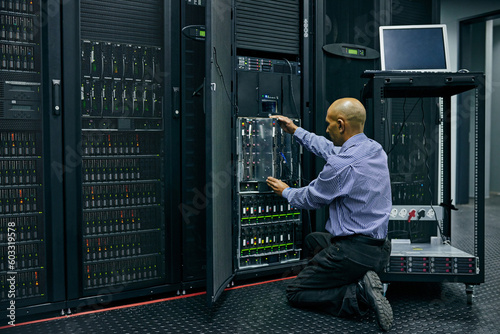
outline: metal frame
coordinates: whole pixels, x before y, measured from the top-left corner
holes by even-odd
[[[384,107],[387,99],[399,97],[443,97],[444,118],[443,155],[443,201],[444,205],[443,232],[446,236],[450,236],[452,223],[451,212],[452,208],[451,179],[451,128],[452,124],[451,111],[451,96],[471,90],[475,90],[475,109],[471,113],[475,118],[475,167],[474,192],[475,196],[474,209],[474,256],[479,259],[479,271],[476,275],[464,274],[401,273],[401,274],[387,273],[381,274],[381,279],[386,282],[399,281],[436,282],[451,281],[469,284],[479,284],[484,282],[485,229],[484,224],[484,149],[485,145],[484,132],[484,73],[465,73],[388,73],[364,74],[365,77],[369,78],[363,98],[371,98],[374,117],[374,140],[380,140],[383,136],[383,121],[386,116]],[[467,291],[468,295],[470,289],[468,285]]]

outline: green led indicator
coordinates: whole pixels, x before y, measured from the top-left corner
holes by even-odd
[[[356,49],[347,49],[349,54],[353,55],[357,55],[358,54],[358,50]]]
[[[202,30],[200,31],[199,32],[199,36],[201,37],[205,37],[206,36],[206,32]]]

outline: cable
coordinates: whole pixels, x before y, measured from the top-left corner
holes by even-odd
[[[289,87],[291,94],[293,106],[294,111],[297,118],[300,119],[300,116],[298,111],[297,110],[296,106],[296,102],[293,89],[292,82],[292,72],[293,70],[290,62],[285,58],[283,58],[287,63],[289,67],[290,71],[289,78]]]
[[[231,99],[230,95],[226,86],[223,74],[221,69],[218,63],[217,55],[215,46],[213,49],[214,61],[219,75],[229,101],[232,102]]]
[[[426,145],[426,133],[425,118],[425,114],[423,106],[423,100],[421,104],[423,134],[424,160],[426,168],[427,173],[428,185],[428,190],[430,197],[430,206],[434,213],[435,221],[440,233],[440,235],[443,241],[443,244],[449,244],[449,240],[447,238],[443,233],[442,229],[437,218],[436,212],[432,204],[433,194],[432,187],[431,189],[432,181],[430,175],[430,168],[428,158],[428,153]]]
[[[400,129],[397,135],[396,134],[395,142],[387,153],[388,156],[397,145],[399,136],[401,135],[401,133],[403,130],[407,120],[410,116],[417,105],[419,101],[422,101],[422,98],[419,98],[415,103],[413,107],[408,115],[405,115],[405,109],[406,101],[406,97],[405,97],[403,105],[403,112],[404,118]]]

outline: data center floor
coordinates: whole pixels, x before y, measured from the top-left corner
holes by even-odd
[[[317,312],[293,308],[288,305],[285,296],[285,289],[288,279],[284,278],[265,283],[235,287],[225,292],[212,310],[205,306],[206,295],[202,293],[164,301],[139,304],[108,310],[78,314],[25,324],[19,321],[17,326],[6,330],[5,333],[186,333],[376,333],[380,332],[372,312],[368,316],[349,319],[341,319]],[[485,283],[475,287],[475,297],[472,305],[468,305],[464,285],[460,283],[390,283],[387,295],[394,312],[394,326],[391,333],[498,333],[500,326],[500,318],[498,314],[500,305],[500,197],[493,197],[486,200],[486,236]],[[453,244],[467,248],[473,247],[469,232],[472,224],[473,204],[459,206],[459,211],[454,214],[455,224],[452,230]]]

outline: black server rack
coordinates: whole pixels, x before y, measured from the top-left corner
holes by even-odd
[[[391,177],[393,206],[390,217],[388,234],[392,241],[392,250],[389,263],[380,278],[385,281],[415,281],[432,282],[451,281],[465,283],[468,303],[472,303],[473,285],[484,282],[484,86],[484,77],[482,73],[471,72],[467,73],[432,73],[366,74],[367,82],[365,97],[370,99],[369,109],[375,116],[374,138],[382,144],[388,154]],[[472,118],[474,126],[474,217],[471,221],[473,229],[470,235],[460,237],[472,240],[473,247],[468,249],[466,243],[456,244],[452,235],[452,226],[454,222],[451,212],[455,209],[451,192],[451,96],[471,91],[473,98],[468,115],[458,117]],[[410,104],[400,112],[392,107],[399,102]],[[443,101],[437,104],[424,102],[424,97],[435,102],[437,97],[441,97]]]
[[[17,301],[17,307],[28,304],[45,302],[48,296],[47,267],[46,221],[44,195],[47,186],[44,180],[44,162],[45,154],[43,146],[44,133],[42,120],[41,59],[40,3],[36,1],[2,1],[0,5],[0,40],[1,44],[0,85],[0,133],[1,138],[0,167],[0,262],[1,299],[2,305],[14,299]]]
[[[182,224],[181,200],[193,194],[180,191],[180,182],[187,184],[193,174],[197,177],[191,184],[204,184],[204,174],[186,170],[180,179],[181,160],[196,164],[198,143],[187,132],[204,136],[186,125],[185,136],[181,138],[181,123],[194,125],[193,117],[203,115],[199,86],[203,80],[203,57],[196,54],[203,47],[202,29],[195,29],[200,35],[182,41],[191,57],[183,63],[187,70],[181,83],[181,55],[174,46],[181,44],[180,3],[160,0],[142,1],[88,1],[75,2],[1,1],[1,33],[0,124],[2,149],[0,153],[1,175],[0,185],[2,306],[11,302],[10,285],[16,292],[17,316],[55,310],[63,310],[116,300],[182,289],[181,281],[203,280],[205,265],[202,214],[195,225]],[[197,17],[203,19],[203,2],[186,1],[182,10],[186,13],[198,10]],[[184,94],[192,89],[192,105],[181,105],[180,91]],[[181,247],[186,250],[182,272]],[[186,150],[181,158],[180,138]],[[181,109],[192,111],[180,117]],[[10,278],[15,270],[16,283]]]
[[[170,54],[171,4],[160,0],[142,1],[101,1],[86,0],[63,5],[63,25],[67,32],[63,38],[66,66],[63,70],[65,89],[65,144],[75,150],[79,162],[66,175],[66,220],[68,252],[68,309],[103,302],[102,294],[108,301],[179,289],[170,283],[179,282],[178,262],[173,255],[179,248],[176,240],[177,226],[170,222],[175,218],[174,201],[178,201],[178,186],[173,177],[176,150],[173,143],[176,132],[171,112],[171,97],[167,92],[171,89]],[[72,157],[66,153],[66,161]]]
[[[160,284],[165,281],[165,218],[164,197],[165,181],[163,173],[165,161],[163,96],[164,92],[162,79],[163,63],[162,4],[159,0],[141,4],[139,14],[129,3],[81,1],[81,104],[82,196],[81,247],[83,295],[94,295],[103,287],[122,286],[128,289]],[[144,24],[131,25],[127,31],[117,23],[123,20],[137,18],[141,15],[147,20],[150,32],[141,31],[140,35],[134,36],[134,30],[145,29]],[[103,12],[103,5],[114,11],[114,17],[99,17]]]
[[[301,150],[291,135],[284,133],[276,120],[269,118],[270,115],[285,115],[300,125],[302,116],[302,57],[301,20],[303,13],[301,2],[297,0],[284,2],[268,1],[249,2],[245,1],[234,1],[234,77],[236,82],[233,108],[235,117],[234,122],[235,136],[234,159],[236,175],[234,194],[235,204],[233,229],[235,249],[235,269],[239,275],[266,273],[276,267],[281,268],[295,264],[300,260],[303,235],[302,211],[290,206],[286,200],[274,194],[266,184],[266,177],[271,176],[281,179],[292,187],[301,186]],[[258,19],[254,16],[259,13]]]
[[[281,177],[291,186],[301,186],[304,169],[309,174],[311,165],[302,163],[302,152],[291,136],[283,132],[278,123],[269,115],[285,115],[296,122],[310,128],[309,93],[311,88],[308,82],[310,60],[308,52],[309,38],[309,3],[300,1],[237,1],[207,2],[207,29],[206,62],[207,150],[207,170],[212,171],[207,177],[207,181],[216,183],[218,192],[208,199],[207,210],[207,302],[213,304],[225,287],[236,275],[238,279],[284,273],[301,264],[301,247],[306,226],[302,212],[288,205],[287,201],[273,193],[264,180],[269,176]],[[220,178],[230,176],[231,182],[220,182]],[[228,243],[228,237],[233,239]]]
[[[162,172],[164,162],[163,145],[163,114],[161,100],[162,94],[161,85],[155,78],[155,71],[161,71],[161,47],[107,42],[83,39],[81,44],[82,56],[82,96],[81,100],[82,144],[82,214],[84,291],[91,291],[107,285],[159,281],[164,278],[164,250],[163,239],[165,218],[162,206],[164,183]]]
[[[47,3],[39,1],[0,1],[0,8],[0,163],[0,274],[2,318],[15,324],[16,318],[24,314],[33,306],[50,302],[61,308],[64,292],[55,290],[56,285],[64,290],[62,246],[58,243],[62,238],[60,215],[52,210],[50,199],[60,200],[59,185],[51,165],[56,159],[49,133],[50,128],[57,125],[57,111],[51,97],[47,97],[50,91],[49,78],[53,79],[56,87],[58,81],[52,77],[59,73],[46,56],[49,50],[45,42],[53,42],[58,36],[49,36],[49,32],[58,31],[58,25],[48,21]],[[57,58],[57,50],[52,54]]]

